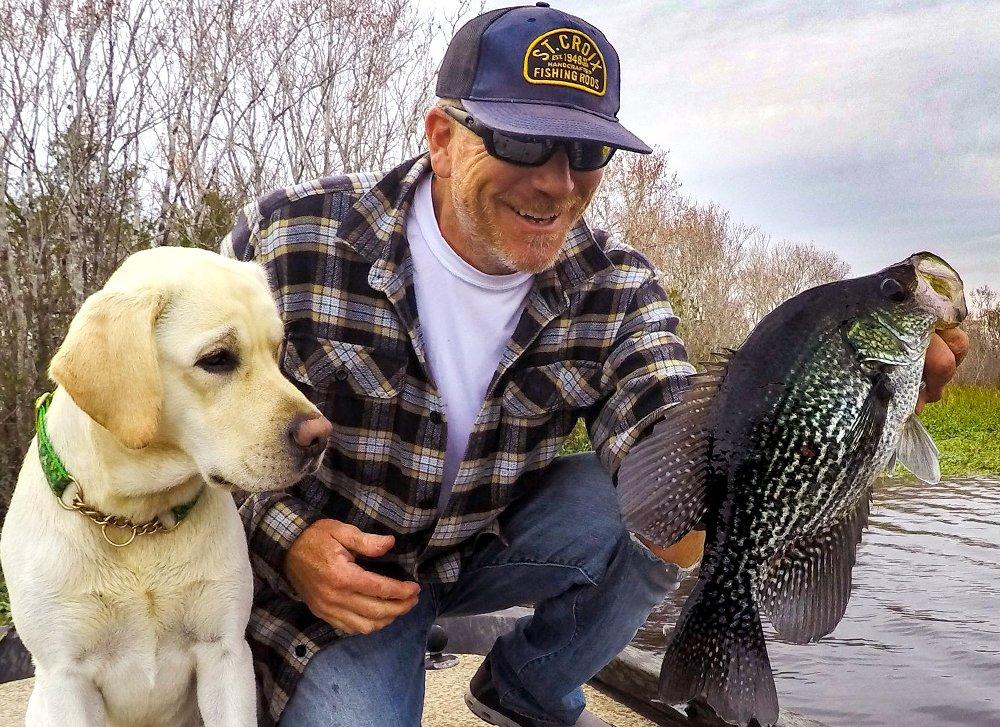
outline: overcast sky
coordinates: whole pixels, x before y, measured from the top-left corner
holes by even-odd
[[[667,149],[687,195],[701,202],[716,202],[744,222],[757,225],[777,238],[811,242],[839,253],[861,275],[925,248],[937,252],[958,268],[970,289],[985,283],[1000,289],[1000,2],[727,2],[705,3],[640,0],[553,0],[553,6],[584,18],[603,30],[622,57],[622,122],[647,142]],[[514,2],[486,2],[487,10]]]

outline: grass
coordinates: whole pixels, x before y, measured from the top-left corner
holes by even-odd
[[[579,419],[573,431],[563,444],[560,450],[561,455],[572,454],[589,451],[593,449],[592,445],[585,427],[583,419]]]
[[[972,475],[1000,476],[1000,389],[965,386],[948,386],[942,401],[926,406],[920,416],[941,452],[941,469],[943,477],[956,477]],[[566,454],[590,450],[591,445],[581,419],[560,452]]]
[[[0,572],[0,626],[10,622],[11,618],[10,605],[6,584],[2,576]]]
[[[948,477],[982,474],[1000,476],[1000,389],[965,386],[951,386],[946,389],[944,398],[940,402],[924,407],[921,418],[940,450],[942,475]]]

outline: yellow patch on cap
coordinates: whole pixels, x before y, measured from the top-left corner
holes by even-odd
[[[606,93],[607,71],[603,56],[595,41],[583,32],[575,29],[559,28],[544,33],[530,43],[524,58],[523,75],[528,83],[564,86],[581,90],[602,97]]]

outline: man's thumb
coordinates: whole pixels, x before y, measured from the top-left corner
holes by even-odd
[[[333,534],[343,547],[355,554],[371,557],[377,557],[385,554],[394,545],[394,538],[390,535],[382,536],[363,532],[353,525],[344,524]]]

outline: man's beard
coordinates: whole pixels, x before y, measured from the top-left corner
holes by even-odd
[[[553,205],[548,214],[564,215],[577,209],[572,224],[564,231],[527,236],[526,244],[521,244],[512,249],[510,245],[505,245],[500,224],[496,218],[495,209],[489,207],[477,198],[468,204],[462,193],[462,183],[453,183],[451,187],[453,207],[460,227],[470,238],[468,242],[474,247],[487,253],[492,260],[512,272],[539,273],[552,267],[560,252],[569,230],[582,214],[589,200],[583,200],[578,194],[561,205]]]

